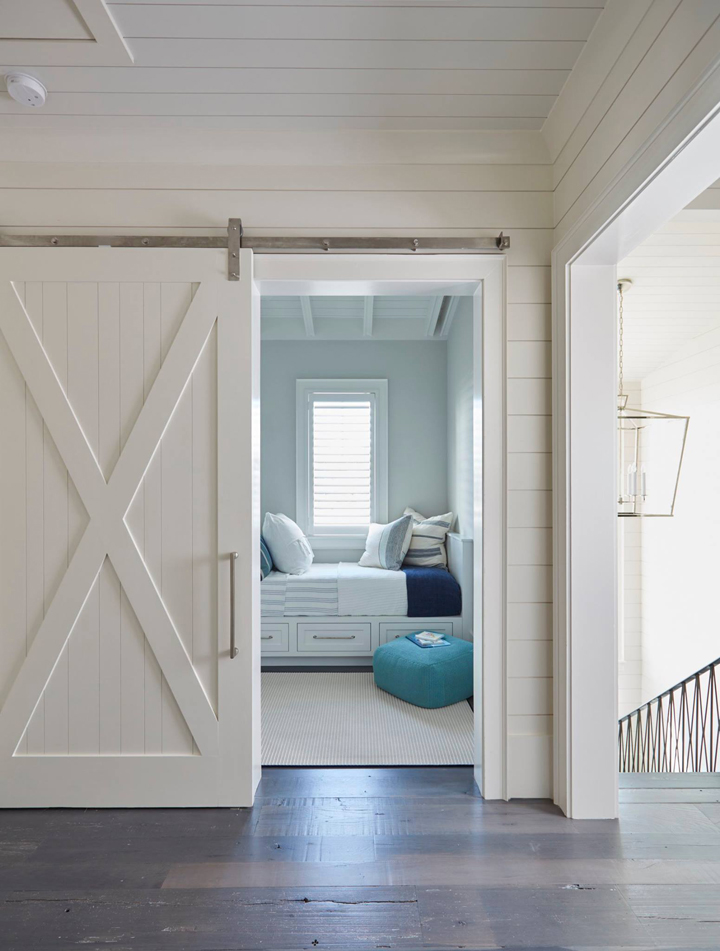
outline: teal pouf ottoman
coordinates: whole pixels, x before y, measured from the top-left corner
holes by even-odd
[[[377,686],[400,699],[421,707],[436,708],[453,704],[468,699],[473,693],[473,648],[471,643],[445,634],[450,646],[433,648],[421,648],[406,637],[400,637],[377,648],[373,657],[374,679]]]

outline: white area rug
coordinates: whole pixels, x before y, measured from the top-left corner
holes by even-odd
[[[372,672],[263,672],[262,678],[262,765],[301,766],[467,765],[473,763],[473,712],[466,701],[439,709],[424,709],[402,701],[375,687]]]

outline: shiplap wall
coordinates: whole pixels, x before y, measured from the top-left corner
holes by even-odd
[[[449,156],[443,164],[416,164],[425,153],[407,133],[367,134],[370,146],[350,149],[330,138],[315,137],[315,156],[346,154],[346,164],[315,165],[305,142],[297,153],[307,155],[307,165],[224,166],[165,164],[0,164],[0,217],[6,231],[46,233],[52,230],[219,233],[230,216],[241,217],[248,232],[312,233],[452,235],[510,233],[512,244],[508,257],[508,351],[508,651],[509,795],[514,796],[549,796],[551,792],[551,577],[550,554],[551,513],[550,482],[550,255],[552,239],[551,171],[539,136],[532,144],[525,133],[509,141],[506,133],[445,136],[434,145],[424,133],[426,151]],[[291,143],[284,155],[294,155]]]
[[[578,60],[572,75],[555,104],[542,130],[554,165],[554,209],[556,240],[560,240],[591,206],[700,79],[714,61],[720,44],[720,4],[713,0],[609,0]]]

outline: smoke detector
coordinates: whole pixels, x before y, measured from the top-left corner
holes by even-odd
[[[46,87],[36,78],[27,74],[16,72],[11,72],[5,76],[8,94],[16,101],[22,105],[35,108],[44,106],[47,95]]]

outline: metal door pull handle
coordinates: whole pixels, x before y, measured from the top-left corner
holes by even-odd
[[[313,635],[313,639],[326,639],[330,640],[335,639],[355,639],[356,635]]]
[[[236,601],[235,590],[236,586],[235,571],[235,567],[238,556],[238,552],[230,552],[230,658],[233,659],[238,655],[239,650],[236,645],[235,619],[236,615]]]
[[[273,635],[261,635],[261,640],[268,640],[273,639]]]

